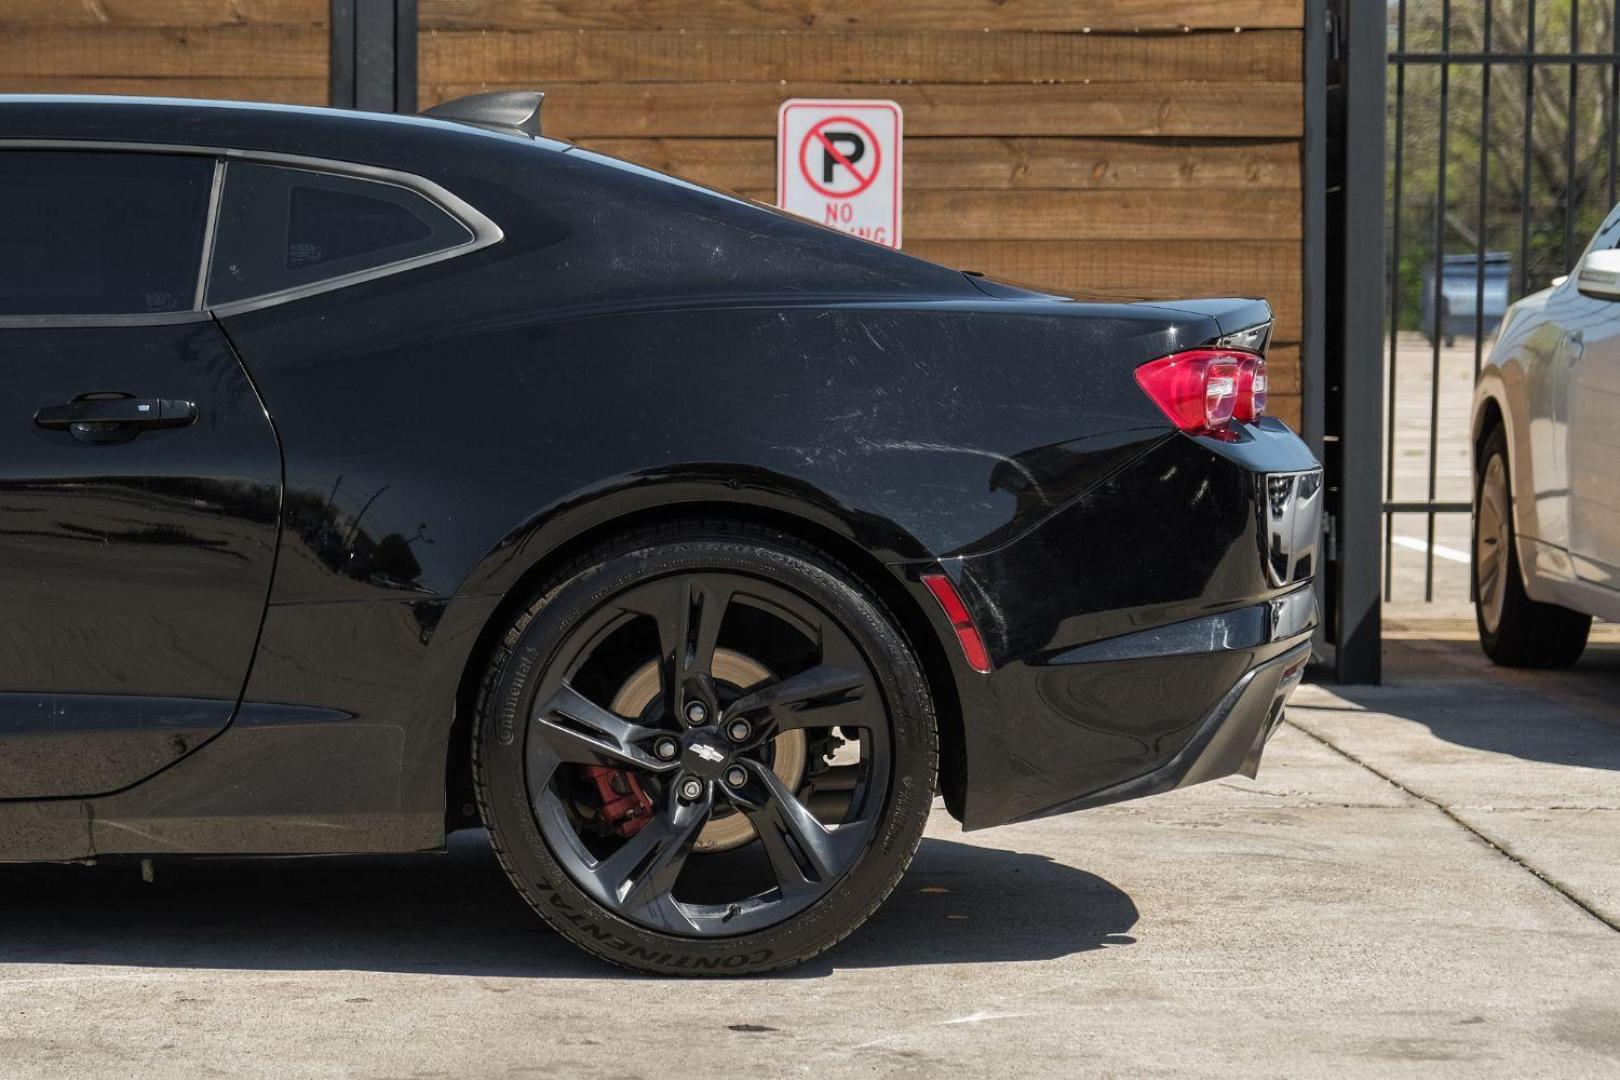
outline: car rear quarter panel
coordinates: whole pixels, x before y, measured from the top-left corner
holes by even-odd
[[[996,732],[968,731],[968,738],[994,738],[969,751],[979,766],[964,809],[964,820],[971,828],[1022,818],[1153,771],[1173,757],[1244,672],[1280,648],[1216,640],[1166,656],[1139,653],[1140,645],[1098,650],[1091,646],[1254,605],[1299,587],[1296,582],[1278,586],[1267,579],[1259,508],[1264,474],[1312,470],[1317,464],[1302,443],[1277,420],[1245,429],[1240,443],[1168,434],[1020,537],[959,563],[954,569],[997,665],[984,686],[984,711],[999,718]]]
[[[226,327],[260,386],[283,442],[287,496],[280,564],[247,699],[342,710],[398,780],[396,814],[413,822],[443,811],[445,749],[461,680],[487,617],[551,553],[585,530],[652,506],[729,503],[770,507],[837,531],[887,563],[920,563],[987,550],[1024,531],[1163,438],[1168,424],[1130,378],[1134,364],[1210,336],[1210,320],[1156,310],[965,300],[788,300],[468,320],[432,281],[403,282],[388,290],[368,286],[226,319]]]

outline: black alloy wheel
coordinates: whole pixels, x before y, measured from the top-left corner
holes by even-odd
[[[546,920],[586,950],[614,962],[654,972],[743,974],[784,966],[826,949],[861,923],[897,883],[920,839],[933,794],[937,749],[930,697],[914,655],[880,602],[831,557],[783,533],[732,523],[684,523],[622,538],[562,571],[513,625],[485,680],[475,739],[475,779],[491,839],[513,881]]]

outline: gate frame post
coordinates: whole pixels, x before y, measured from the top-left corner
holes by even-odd
[[[1303,69],[1304,110],[1302,144],[1302,235],[1301,435],[1318,461],[1325,461],[1325,300],[1327,252],[1327,140],[1328,59],[1331,31],[1330,0],[1304,0]],[[1332,611],[1328,596],[1326,566],[1319,561],[1313,589],[1325,620],[1313,636],[1313,665],[1333,656],[1329,623]]]
[[[1336,645],[1334,669],[1340,683],[1378,683],[1381,678],[1381,617],[1380,564],[1382,512],[1381,475],[1384,346],[1387,280],[1385,262],[1385,128],[1387,60],[1387,5],[1359,0],[1332,0],[1337,10],[1343,75],[1340,93],[1329,97],[1329,112],[1338,104],[1338,146],[1329,163],[1325,370],[1327,374],[1327,430],[1338,437],[1328,456],[1339,464],[1329,483],[1338,489],[1329,505],[1332,516],[1331,627]]]
[[[414,114],[418,108],[417,69],[417,0],[330,0],[330,25],[329,104],[334,107]]]

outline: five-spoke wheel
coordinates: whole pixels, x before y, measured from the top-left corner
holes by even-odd
[[[897,880],[919,839],[932,792],[936,740],[927,690],[911,651],[883,608],[838,563],[790,537],[737,526],[691,525],[658,539],[630,536],[570,569],[517,621],[491,672],[481,704],[477,760],[485,818],[508,870],[542,915],[588,950],[651,970],[732,973],[772,968],[824,949],[860,922]]]

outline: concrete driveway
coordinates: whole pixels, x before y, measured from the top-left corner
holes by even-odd
[[[510,892],[478,834],[462,835],[445,857],[157,863],[155,883],[142,884],[136,864],[0,868],[0,1075],[31,1076],[651,1077],[1035,1076],[1620,1076],[1620,644],[1595,645],[1576,673],[1525,676],[1491,670],[1468,642],[1391,642],[1385,688],[1341,692],[1306,687],[1256,781],[1223,782],[1123,807],[965,836],[940,811],[902,888],[866,928],[830,955],[783,978],[722,982],[641,979],[602,968],[544,930]]]

